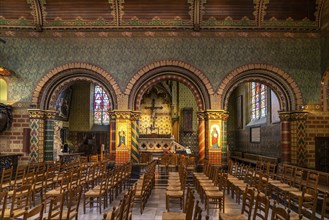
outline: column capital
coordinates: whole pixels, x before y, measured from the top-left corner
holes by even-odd
[[[132,111],[131,114],[131,119],[132,121],[136,121],[140,119],[141,117],[141,112],[139,111]]]
[[[127,111],[118,110],[114,110],[110,112],[109,111],[110,118],[113,120],[117,119],[121,119],[130,120],[131,118],[131,111],[125,110]]]
[[[44,112],[46,119],[50,119],[54,120],[56,116],[56,113],[58,113],[54,110],[44,110]]]
[[[291,112],[291,119],[295,121],[302,121],[306,120],[309,114],[308,112],[302,111],[293,111],[295,112]]]
[[[208,110],[204,113],[206,114],[206,118],[209,120],[221,120],[226,121],[228,119],[228,115],[229,116],[227,111],[223,110]]]
[[[45,119],[45,114],[44,110],[38,109],[28,109],[29,114],[29,118],[32,119]]]
[[[206,113],[204,111],[201,111],[197,112],[197,118],[201,120],[205,120],[206,118]]]
[[[289,121],[291,118],[291,112],[287,112],[279,111],[278,114],[279,112],[279,117],[281,121]]]

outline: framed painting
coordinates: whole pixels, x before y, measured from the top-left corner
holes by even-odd
[[[61,92],[57,98],[55,107],[56,113],[56,119],[66,121],[69,119],[70,108],[72,92],[72,88],[70,87],[65,90]]]
[[[260,127],[254,127],[250,128],[250,142],[253,143],[260,143],[261,140],[260,135],[260,129],[261,131]]]

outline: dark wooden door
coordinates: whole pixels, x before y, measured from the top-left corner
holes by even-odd
[[[325,172],[329,172],[329,137],[316,137],[315,140],[315,149],[316,153],[315,157],[316,163],[316,170]]]

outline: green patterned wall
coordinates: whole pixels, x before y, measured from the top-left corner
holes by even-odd
[[[1,37],[7,40],[6,44],[0,44],[0,65],[13,70],[17,74],[9,79],[9,87],[8,100],[13,101],[30,102],[32,92],[37,81],[44,75],[54,68],[67,63],[76,62],[84,62],[96,65],[110,72],[123,90],[133,75],[142,67],[155,61],[169,59],[180,60],[193,65],[205,73],[211,81],[213,87],[217,89],[224,76],[239,66],[251,63],[261,63],[270,64],[286,71],[295,79],[300,87],[305,103],[320,103],[320,90],[319,83],[321,75],[321,39],[315,37],[303,38],[294,38],[289,35],[285,38],[267,37],[209,37],[205,38],[193,37],[148,37],[94,38],[84,37],[51,38],[33,37],[29,38],[19,37]]]
[[[321,52],[322,64],[322,72],[324,72],[329,69],[329,33],[327,33],[325,37],[322,38]]]
[[[195,131],[196,132],[198,128],[197,116],[196,114],[197,110],[197,106],[195,100],[195,99],[190,89],[183,84],[181,83],[179,83],[179,101],[178,106],[179,104],[180,118],[181,119],[180,121],[181,125],[180,126],[182,127],[183,120],[182,113],[182,109],[188,107],[193,108],[193,123],[192,121],[193,131]]]

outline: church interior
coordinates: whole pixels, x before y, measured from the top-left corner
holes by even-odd
[[[195,220],[200,219],[329,219],[329,0],[155,0],[71,0],[0,0],[0,219],[98,219],[102,220],[177,219]]]

